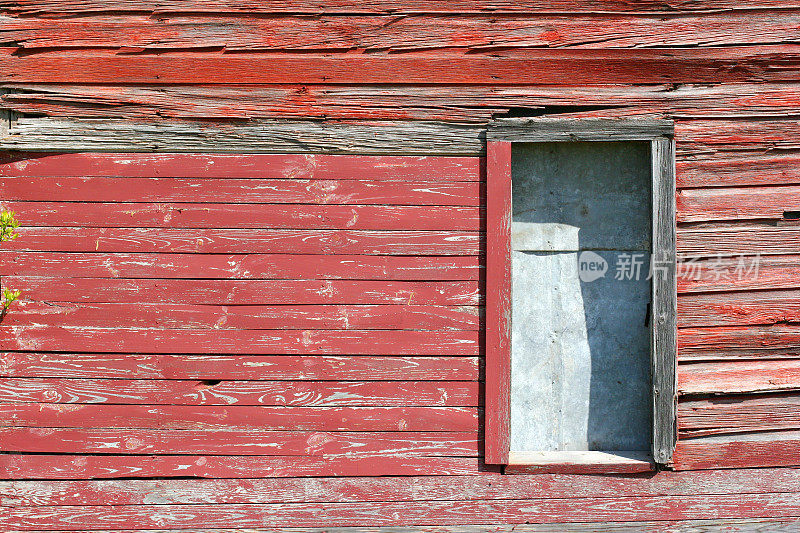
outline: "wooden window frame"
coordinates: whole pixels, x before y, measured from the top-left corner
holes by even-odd
[[[535,453],[520,459],[510,456],[511,340],[511,164],[512,142],[645,141],[650,143],[652,172],[652,255],[660,261],[660,268],[654,270],[651,288],[651,369],[653,396],[652,456],[646,461],[635,459],[617,461],[615,472],[651,469],[654,463],[663,466],[671,463],[677,436],[677,408],[676,379],[677,369],[675,167],[674,123],[668,120],[608,119],[528,119],[498,119],[488,127],[486,166],[487,184],[486,345],[485,424],[485,460],[487,464],[518,466],[532,465],[539,470],[547,465],[579,463],[597,471],[612,463],[604,452],[536,452],[543,456],[542,462],[532,459]]]

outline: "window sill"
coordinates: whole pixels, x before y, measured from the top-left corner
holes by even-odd
[[[650,453],[645,451],[556,451],[554,452],[510,452],[509,457],[509,464],[505,467],[504,472],[510,474],[556,473],[597,474],[622,474],[649,472],[655,471],[655,464]]]

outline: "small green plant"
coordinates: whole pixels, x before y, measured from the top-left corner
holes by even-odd
[[[0,212],[0,242],[5,242],[15,240],[19,235],[16,231],[19,225],[14,212],[3,209]],[[13,302],[17,300],[21,294],[21,290],[2,289],[2,308],[0,311],[0,321],[5,316]]]
[[[3,210],[0,213],[0,242],[12,241],[20,235],[16,231],[19,226],[15,213],[11,211]]]
[[[2,303],[2,313],[5,314],[14,301],[18,299],[21,294],[21,290],[17,290],[3,289],[2,296],[3,296]]]

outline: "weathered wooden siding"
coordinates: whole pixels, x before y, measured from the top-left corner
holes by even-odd
[[[34,152],[7,154],[0,180],[0,200],[23,221],[22,237],[1,249],[3,283],[24,289],[26,298],[1,324],[0,451],[2,530],[152,530],[505,523],[620,522],[619,529],[672,531],[690,527],[714,532],[719,520],[738,520],[732,527],[797,529],[800,449],[800,225],[782,219],[785,211],[800,211],[800,42],[800,5],[785,1],[588,0],[351,2],[343,0],[232,1],[0,0],[0,106],[7,110],[0,148]],[[499,475],[482,465],[482,339],[485,123],[507,113],[595,117],[667,116],[676,120],[679,252],[697,260],[679,281],[679,444],[673,473],[644,476]],[[291,155],[131,155],[129,151],[374,154],[355,157]],[[762,254],[758,278],[722,276],[756,253]],[[40,157],[40,151],[125,153]]]

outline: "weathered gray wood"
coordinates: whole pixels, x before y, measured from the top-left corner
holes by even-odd
[[[21,117],[12,124],[8,133],[0,136],[0,150],[55,151],[199,152],[390,154],[479,155],[485,152],[485,126],[423,121],[361,122],[337,122],[280,120],[258,121],[223,125],[205,122],[134,122],[126,120],[66,119]]]
[[[493,141],[533,142],[580,141],[652,141],[662,136],[673,136],[674,128],[672,121],[652,119],[575,119],[541,118],[514,118],[496,120],[490,124],[487,133],[487,139]]]
[[[653,408],[653,448],[654,459],[661,464],[669,463],[673,454],[677,437],[677,395],[676,391],[677,375],[677,302],[676,273],[675,165],[675,142],[667,136],[652,142],[653,208],[653,254],[651,354],[652,360]]]

